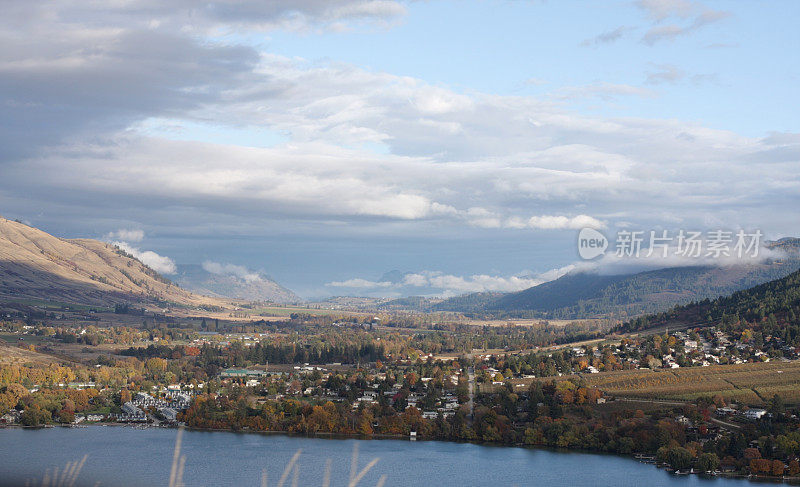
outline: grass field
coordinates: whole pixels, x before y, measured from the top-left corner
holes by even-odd
[[[31,344],[38,345],[47,340],[44,336],[28,335],[23,335],[11,333],[0,333],[0,340],[1,340],[9,344],[16,345],[21,342],[27,344]],[[24,340],[19,340],[21,338]]]
[[[19,348],[13,345],[7,345],[4,341],[0,341],[0,364],[20,365],[31,364],[48,364],[61,362],[56,358],[48,355]]]
[[[719,395],[729,401],[753,405],[762,404],[776,394],[780,395],[787,403],[800,404],[800,362],[770,362],[673,369],[643,370],[632,370],[580,375],[587,385],[597,387],[612,396],[644,399],[683,400],[693,400],[703,396]],[[518,387],[527,387],[534,380],[566,380],[576,376],[563,376],[558,378],[513,379],[511,383],[523,385]]]
[[[524,319],[487,320],[482,319],[465,319],[464,324],[472,326],[482,326],[501,327],[510,325],[514,326],[529,327],[542,327],[546,326],[557,327],[564,327],[573,323],[594,323],[598,325],[602,324],[604,320],[592,319],[568,320],[564,320]]]

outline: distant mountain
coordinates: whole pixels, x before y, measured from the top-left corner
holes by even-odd
[[[760,337],[753,336],[756,340],[768,337],[777,337],[787,344],[793,346],[800,345],[800,269],[784,277],[713,300],[708,299],[682,306],[678,306],[666,312],[642,316],[625,323],[620,327],[620,331],[638,331],[658,327],[683,328],[689,326],[701,326],[716,325],[727,331],[742,331],[749,329],[758,333]]]
[[[223,274],[209,272],[200,265],[179,265],[176,282],[183,287],[202,294],[219,297],[239,299],[251,301],[265,301],[282,304],[297,303],[304,301],[293,292],[264,275],[256,273],[243,277],[233,274]]]
[[[723,267],[678,267],[647,271],[628,275],[606,275],[588,272],[566,274],[558,279],[518,292],[505,294],[489,293],[475,293],[451,298],[426,308],[431,311],[451,311],[472,314],[487,314],[502,317],[536,317],[560,319],[607,317],[626,318],[665,310],[673,306],[707,298],[714,298],[783,277],[800,268],[800,239],[783,239],[769,244],[770,248],[783,250],[788,257],[759,264]]]
[[[399,298],[386,301],[378,305],[377,309],[382,311],[407,310],[425,310],[430,309],[443,300],[440,298],[433,298],[418,296],[411,296],[409,297]]]
[[[33,298],[96,305],[108,305],[123,301],[144,303],[167,302],[180,305],[204,307],[227,305],[224,301],[192,293],[181,288],[135,258],[114,246],[100,241],[88,239],[61,239],[25,224],[0,217],[0,300]]]

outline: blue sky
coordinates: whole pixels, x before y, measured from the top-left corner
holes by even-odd
[[[121,230],[138,230],[135,246],[182,265],[215,262],[242,266],[270,275],[307,298],[346,293],[383,296],[517,290],[560,275],[576,262],[575,236],[585,225],[612,233],[619,229],[761,229],[769,239],[798,234],[800,193],[800,132],[797,115],[800,75],[800,4],[791,1],[757,2],[670,0],[606,1],[441,1],[339,0],[192,2],[187,0],[158,5],[141,0],[89,8],[80,2],[64,0],[47,7],[16,2],[0,24],[0,144],[0,212],[63,236],[104,238]],[[389,283],[380,276],[393,269],[411,273],[405,284]]]
[[[568,88],[603,83],[637,86],[653,90],[653,96],[609,103],[585,102],[580,108],[606,116],[677,118],[755,136],[796,129],[796,107],[800,102],[797,84],[800,80],[800,66],[796,54],[782,48],[800,44],[797,28],[800,6],[795,2],[705,2],[706,7],[730,13],[728,17],[682,37],[649,45],[640,41],[651,25],[646,12],[631,1],[589,2],[437,2],[411,3],[407,15],[389,28],[357,27],[345,32],[298,33],[281,31],[270,33],[258,40],[265,49],[290,57],[297,56],[314,61],[346,62],[369,69],[418,78],[463,92],[475,91],[508,95],[549,95]],[[676,67],[685,77],[670,83],[648,84],[648,74],[663,72],[666,66]],[[586,40],[623,28],[619,40],[585,45]]]

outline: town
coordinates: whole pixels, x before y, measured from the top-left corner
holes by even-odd
[[[796,384],[800,374],[798,349],[792,337],[763,333],[771,327],[720,325],[644,334],[622,332],[593,339],[578,328],[582,340],[570,340],[566,330],[556,331],[544,321],[535,326],[479,327],[440,323],[411,327],[392,326],[392,319],[293,317],[285,322],[251,323],[215,321],[210,332],[209,319],[164,321],[141,327],[75,324],[74,314],[43,314],[39,321],[6,315],[0,334],[10,350],[24,352],[27,361],[5,362],[0,369],[2,424],[28,426],[107,424],[245,431],[267,431],[309,435],[348,435],[418,439],[440,439],[585,449],[626,454],[679,471],[706,471],[730,475],[797,475],[799,447]],[[81,312],[82,319],[103,314]]]

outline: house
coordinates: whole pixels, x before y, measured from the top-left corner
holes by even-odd
[[[220,374],[220,378],[243,378],[247,379],[252,378],[260,378],[266,376],[266,372],[260,370],[246,369],[238,369],[233,368],[224,370]]]
[[[155,404],[156,400],[154,397],[146,393],[141,392],[137,392],[134,398],[133,402],[138,404],[147,406]]]
[[[73,423],[77,424],[84,421],[91,422],[98,422],[104,420],[104,415],[100,414],[87,414],[83,415],[75,415]]]
[[[732,415],[736,412],[736,410],[732,408],[728,407],[720,407],[722,408],[717,408],[715,412],[716,415],[722,417]]]
[[[176,421],[177,415],[177,411],[174,409],[169,407],[159,408],[159,412],[164,416],[166,420],[172,422]]]
[[[3,415],[0,419],[0,423],[11,424],[18,423],[20,419],[21,415],[21,411],[15,409],[11,409],[10,411]]]
[[[762,418],[767,412],[766,410],[762,409],[750,409],[744,412],[744,418],[751,420],[758,420]]]
[[[131,402],[130,401],[123,404],[122,409],[125,414],[133,416],[138,416],[143,414],[143,412]]]

